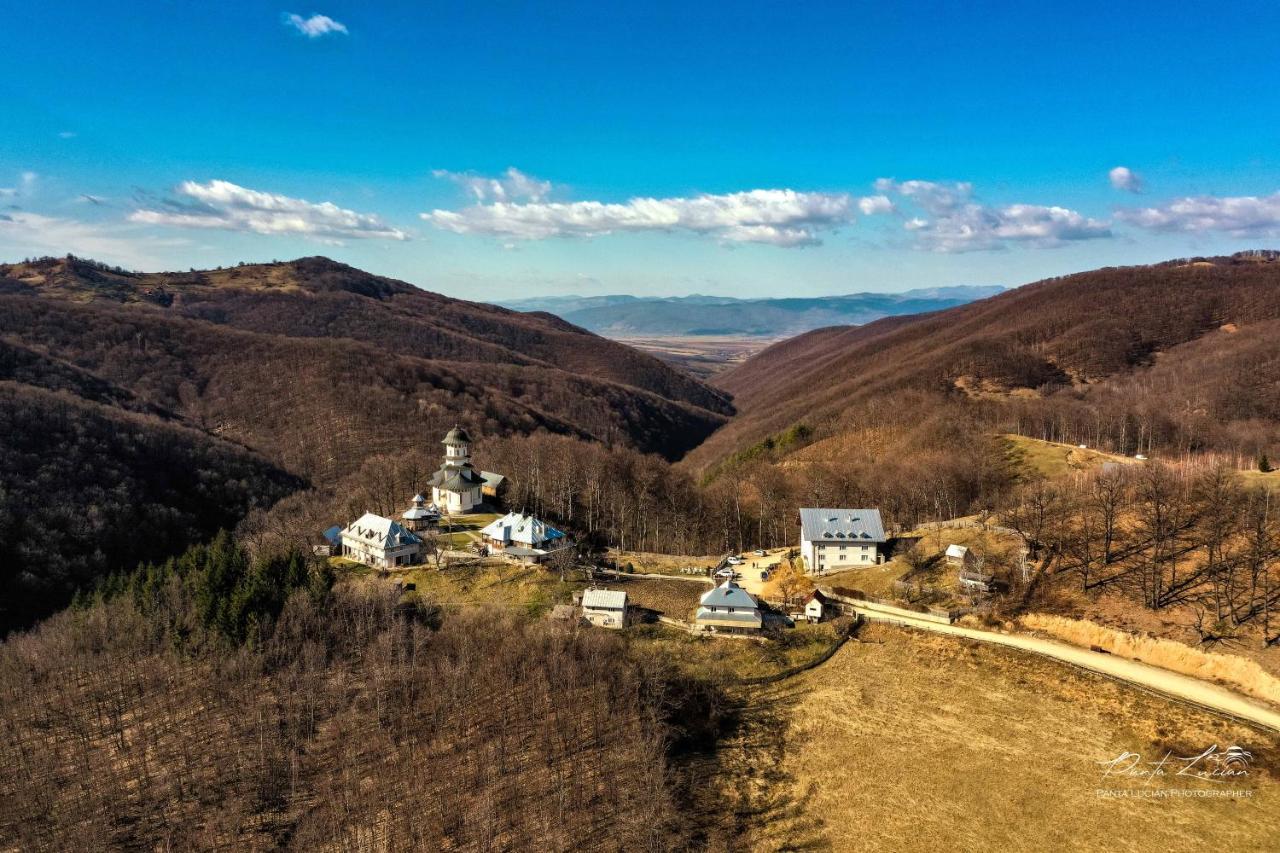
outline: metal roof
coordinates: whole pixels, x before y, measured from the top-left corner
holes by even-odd
[[[390,519],[366,512],[362,517],[343,530],[341,535],[386,549],[421,543],[421,539],[398,523]]]
[[[968,553],[968,547],[958,544],[950,544],[945,552],[947,557],[963,558]]]
[[[808,541],[877,543],[887,541],[879,509],[815,508],[801,508],[800,513],[803,539]]]
[[[442,443],[448,445],[458,445],[471,443],[471,439],[465,430],[455,425],[447,434]]]
[[[583,608],[594,608],[620,610],[626,608],[626,592],[603,589],[590,589],[583,592],[582,603]]]
[[[481,531],[481,535],[504,543],[514,542],[532,546],[539,546],[547,542],[564,537],[564,533],[546,524],[533,516],[512,512],[488,525]]]
[[[759,607],[755,598],[739,586],[731,579],[701,595],[700,603],[704,608],[709,606],[743,608],[751,610]]]

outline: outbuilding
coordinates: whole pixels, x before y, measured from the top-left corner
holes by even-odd
[[[590,589],[583,592],[581,603],[583,617],[594,626],[616,629],[625,627],[627,615],[627,596],[625,592],[605,589]]]

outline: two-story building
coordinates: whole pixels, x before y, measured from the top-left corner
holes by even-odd
[[[342,556],[375,568],[390,568],[414,564],[418,561],[423,540],[396,521],[370,513],[365,513],[362,517],[342,530],[340,536]]]
[[[800,512],[801,532],[800,552],[805,561],[806,573],[820,575],[853,568],[877,565],[884,561],[882,547],[887,541],[880,512],[876,509],[816,508],[801,508]]]

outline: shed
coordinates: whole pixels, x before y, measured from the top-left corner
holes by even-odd
[[[617,629],[625,626],[627,611],[627,594],[623,591],[600,589],[590,589],[583,592],[581,605],[583,617],[596,626]]]

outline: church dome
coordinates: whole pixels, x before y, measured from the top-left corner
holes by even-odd
[[[468,444],[472,441],[466,431],[456,425],[447,434],[442,443],[446,445],[455,445]]]

